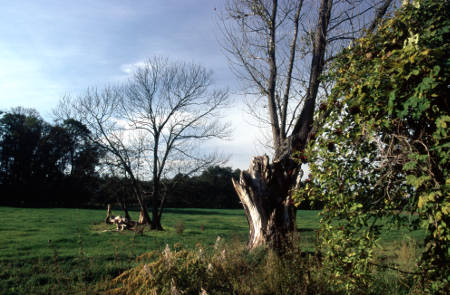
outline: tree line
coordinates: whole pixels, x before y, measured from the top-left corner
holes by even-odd
[[[19,107],[0,113],[0,205],[32,207],[68,207],[103,208],[108,203],[124,208],[139,208],[133,195],[130,180],[122,176],[116,176],[106,173],[109,168],[105,164],[106,151],[91,139],[91,131],[81,122],[70,118],[59,123],[48,123],[34,110]],[[180,173],[161,180],[162,193],[167,196],[166,204],[170,207],[203,208],[240,208],[240,204],[231,183],[231,177],[237,178],[240,172],[229,167],[212,166],[206,168],[203,172],[192,175]],[[151,181],[141,181],[140,185],[147,194],[144,200],[149,203],[149,194],[153,185]]]
[[[37,206],[74,206],[87,202],[90,194],[89,190],[97,176],[96,167],[104,152],[89,139],[89,130],[80,122],[73,120],[66,120],[59,124],[52,124],[45,122],[35,110],[18,107],[8,112],[2,112],[0,119],[0,168],[1,204],[6,205]]]

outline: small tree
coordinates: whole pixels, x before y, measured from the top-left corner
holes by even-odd
[[[144,223],[150,224],[152,229],[161,230],[161,218],[165,200],[161,180],[165,176],[179,172],[190,174],[208,166],[223,163],[224,159],[213,153],[205,153],[200,147],[204,141],[215,138],[225,138],[228,134],[228,125],[220,122],[220,111],[226,105],[228,94],[226,90],[209,90],[212,83],[212,74],[202,67],[194,64],[170,62],[163,58],[153,58],[137,69],[129,82],[120,87],[108,87],[101,91],[90,88],[83,96],[75,98],[67,97],[63,99],[54,114],[60,118],[74,117],[85,123],[90,130],[96,143],[107,151],[107,165],[130,179],[133,187],[133,193],[139,204]],[[148,215],[147,206],[143,198],[146,193],[151,196],[152,218]],[[142,180],[150,181],[152,185],[152,192],[145,192],[142,186]]]
[[[85,124],[91,133],[90,137],[92,141],[106,152],[106,156],[103,163],[107,165],[112,169],[118,169],[125,176],[130,179],[133,189],[133,194],[139,204],[143,223],[151,225],[151,219],[148,213],[147,206],[144,200],[144,195],[142,187],[133,167],[133,151],[128,147],[123,124],[120,120],[121,93],[117,87],[108,87],[101,91],[94,89],[88,89],[84,94],[74,98],[69,96],[64,97],[60,102],[54,112],[55,116],[61,120],[66,120],[74,118]]]
[[[404,225],[415,229],[421,222],[427,230],[425,248],[420,265],[420,278],[429,292],[445,293],[449,286],[449,246],[450,238],[448,162],[449,158],[448,124],[450,120],[448,98],[450,47],[448,42],[450,29],[450,6],[448,1],[425,0],[406,6],[393,18],[385,23],[376,33],[367,35],[356,42],[354,47],[345,51],[336,62],[332,77],[336,82],[332,95],[322,109],[327,116],[318,132],[319,140],[310,146],[308,156],[315,160],[311,165],[312,181],[303,188],[299,196],[308,195],[312,198],[324,202],[325,206],[322,217],[324,250],[330,265],[334,266],[337,283],[345,283],[349,288],[361,283],[371,284],[367,276],[375,242],[380,233],[381,225],[376,219],[390,217]]]
[[[122,114],[129,127],[142,133],[143,139],[136,145],[141,147],[140,151],[143,162],[141,167],[148,170],[152,186],[151,196],[152,208],[152,228],[157,229],[162,229],[160,221],[166,196],[162,191],[162,178],[172,172],[190,174],[212,165],[223,163],[224,159],[213,153],[206,153],[199,148],[203,142],[214,138],[222,139],[228,136],[229,132],[228,125],[220,122],[220,111],[226,106],[228,94],[225,90],[210,90],[212,74],[199,65],[184,63],[172,63],[163,58],[153,58],[135,71],[133,79],[123,88],[122,102]]]

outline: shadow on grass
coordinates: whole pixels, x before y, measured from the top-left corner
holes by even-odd
[[[191,208],[193,209],[173,208],[167,208],[163,210],[165,213],[182,214],[203,215],[218,215],[239,216],[244,216],[244,211],[239,209],[204,209],[198,208],[200,209]]]
[[[316,230],[317,229],[305,228],[297,228],[297,231],[300,232],[315,232]]]

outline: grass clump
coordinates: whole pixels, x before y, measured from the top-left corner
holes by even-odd
[[[167,245],[164,251],[152,251],[139,257],[139,265],[123,273],[115,279],[106,294],[203,294],[250,294],[254,295],[263,294],[315,294],[324,293],[331,294],[325,285],[316,285],[320,269],[315,269],[319,264],[316,257],[311,255],[302,255],[299,248],[294,248],[282,257],[264,247],[253,251],[247,251],[243,244],[237,240],[226,244],[222,238],[217,238],[215,246],[207,248],[199,245],[194,249],[189,250],[176,248],[172,249]]]
[[[179,221],[174,225],[175,231],[178,235],[182,235],[185,229],[185,226],[183,221]]]
[[[247,250],[242,242],[236,241],[231,242],[217,237],[215,245],[207,248],[199,245],[194,249],[181,249],[180,245],[171,248],[167,245],[164,251],[153,251],[141,255],[138,259],[139,264],[117,276],[107,288],[106,294],[114,295],[119,294],[193,294],[197,295],[218,294],[240,294],[245,295],[282,294],[298,295],[307,294],[424,294],[419,282],[414,281],[413,274],[416,268],[411,261],[415,261],[415,246],[411,243],[402,243],[390,261],[390,267],[382,268],[376,266],[379,262],[375,262],[370,271],[374,288],[361,288],[348,293],[344,287],[336,287],[333,283],[335,275],[331,269],[323,263],[321,256],[317,254],[301,252],[298,241],[282,256],[266,248],[262,247],[252,251]],[[401,267],[404,271],[399,271]]]

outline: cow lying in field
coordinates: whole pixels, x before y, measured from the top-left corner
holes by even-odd
[[[135,221],[130,220],[125,217],[120,216],[114,216],[111,211],[111,207],[108,203],[107,210],[107,215],[105,219],[105,223],[108,224],[115,224],[116,226],[116,230],[118,231],[122,231],[126,229],[129,230],[134,231],[142,235],[145,227],[146,226]]]
[[[114,216],[113,222],[116,226],[116,228],[118,231],[122,231],[126,229],[127,227],[128,221],[125,217],[121,217],[120,215],[115,217]]]

